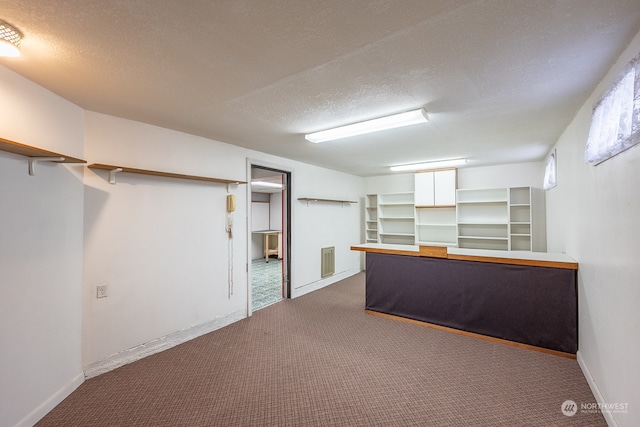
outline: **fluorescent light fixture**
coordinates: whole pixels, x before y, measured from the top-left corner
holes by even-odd
[[[317,143],[354,136],[369,133],[406,126],[427,122],[428,121],[427,112],[422,108],[419,109],[357,123],[308,134],[304,138],[311,142]]]
[[[467,159],[452,159],[446,160],[411,164],[399,165],[390,167],[391,171],[405,171],[424,170],[441,168],[450,167],[461,166],[467,163]]]
[[[18,47],[22,38],[22,33],[14,27],[4,21],[0,20],[0,56],[9,57],[16,57],[20,56],[20,51]]]
[[[269,188],[275,188],[282,189],[282,184],[278,183],[265,182],[261,181],[252,181],[251,184],[253,186],[257,186]]]

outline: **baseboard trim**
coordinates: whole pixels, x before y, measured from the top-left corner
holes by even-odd
[[[83,383],[85,378],[83,373],[79,373],[69,382],[43,402],[14,426],[17,427],[30,427],[34,425],[67,397]]]
[[[502,339],[480,334],[443,326],[398,316],[369,310],[365,310],[366,314],[372,315],[422,326],[443,331],[474,338],[510,346],[539,352],[561,357],[572,359],[576,359],[576,355],[569,353],[559,351]]]
[[[247,317],[247,310],[240,310],[198,325],[179,331],[170,334],[157,339],[120,352],[85,366],[84,373],[86,379],[92,378],[143,358],[163,351],[203,335],[221,328]]]
[[[577,361],[594,396],[597,402],[603,404],[607,402],[604,397],[600,391],[580,351],[577,351]],[[617,427],[618,425],[614,418],[612,413],[608,411],[601,411],[609,427]]]
[[[332,276],[313,282],[309,283],[297,288],[292,289],[292,298],[296,298],[302,296],[306,294],[322,288],[352,276],[360,272],[360,269],[355,268],[333,274]]]

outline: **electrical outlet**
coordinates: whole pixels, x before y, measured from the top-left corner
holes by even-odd
[[[107,297],[107,285],[106,283],[97,286],[97,292],[96,297],[98,298],[102,298]]]

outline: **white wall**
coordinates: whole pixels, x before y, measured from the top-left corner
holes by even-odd
[[[398,192],[407,192],[414,191],[414,173],[404,173],[398,174],[368,177],[364,179],[365,185],[365,194],[395,193]],[[363,206],[362,209],[364,211]]]
[[[612,83],[623,66],[640,51],[639,33],[578,113],[557,143],[558,186],[547,193],[548,250],[556,252],[566,252],[579,261],[579,360],[598,400],[610,403],[629,403],[629,412],[609,416],[610,423],[616,422],[620,426],[636,426],[640,415],[640,365],[637,361],[640,356],[640,311],[637,306],[640,301],[640,221],[640,146],[636,146],[596,166],[587,165],[582,161],[588,133],[592,107],[599,97]]]
[[[478,167],[463,168],[458,170],[458,188],[464,189],[483,188],[522,187],[527,186],[537,188],[542,188],[544,173],[544,166],[543,162],[529,162],[523,163]]]
[[[283,211],[282,198],[282,191],[277,193],[271,193],[269,201],[269,228],[273,230],[282,230],[283,226],[282,222],[283,218],[282,211]]]
[[[541,161],[524,163],[478,167],[467,167],[458,169],[458,189],[511,187],[526,186],[541,188],[544,174],[544,165]],[[365,178],[365,188],[366,194],[402,192],[409,192],[414,191],[414,172],[402,174],[379,176]]]
[[[252,224],[251,229],[252,231],[265,230],[270,229],[269,224],[270,220],[269,216],[270,207],[270,203],[266,202],[251,202],[251,214]],[[253,260],[265,257],[264,256],[264,236],[261,234],[252,234],[251,243],[251,259]],[[265,193],[265,195],[269,195]]]
[[[85,169],[84,165],[38,164],[36,177],[27,175],[27,158],[0,151],[0,272],[0,336],[3,343],[0,355],[0,425],[32,425],[83,382],[85,372],[91,376],[237,320],[247,315],[248,287],[246,266],[249,257],[247,185],[229,187],[237,197],[233,246],[233,295],[229,296],[229,240],[225,230],[227,185],[121,173],[115,186],[107,183],[107,172]],[[173,131],[92,112],[87,112],[0,66],[0,137],[85,159],[90,163],[103,163],[189,174],[248,180],[247,160],[292,172],[292,295],[296,297],[359,272],[358,255],[348,250],[350,245],[359,243],[360,226],[358,206],[305,205],[297,197],[356,198],[364,192],[361,178]],[[336,276],[320,279],[320,248],[329,245],[337,246]],[[96,285],[107,283],[108,297],[96,299]]]
[[[234,294],[228,297],[228,282],[229,242],[225,232],[227,185],[131,174],[118,174],[116,185],[108,184],[108,172],[89,170],[85,174],[85,235],[83,360],[88,364],[172,333],[227,316],[233,320],[246,316],[246,231],[243,220],[246,209],[245,186],[231,186],[231,192],[236,194],[238,209],[234,214],[238,225],[234,228],[233,252]],[[88,161],[187,174],[245,180],[245,162],[232,146],[211,143],[201,138],[96,113],[86,112],[86,156]],[[97,299],[95,289],[100,283],[108,283],[108,298]]]
[[[83,382],[81,359],[81,295],[83,196],[83,165],[36,164],[36,176],[28,176],[28,158],[0,151],[0,426],[32,425]],[[0,137],[78,158],[83,158],[83,110],[0,66]]]
[[[273,193],[260,193],[268,198],[268,202],[252,202],[252,230],[282,230],[282,212],[283,208],[282,203],[282,192],[275,192]],[[264,258],[264,236],[260,234],[254,234],[252,238],[251,260]]]
[[[252,215],[252,231],[266,230],[270,228],[269,223],[269,214],[270,204],[267,202],[255,202],[255,201],[251,203]]]
[[[222,185],[119,173],[116,186],[108,184],[106,171],[86,171],[85,216],[84,309],[83,360],[91,372],[97,373],[152,351],[175,339],[176,343],[185,340],[179,333],[193,329],[209,331],[247,315],[248,288],[246,266],[250,253],[247,243],[247,185],[231,188],[237,197],[233,246],[233,296],[228,296],[228,239],[225,230],[225,198],[228,190]],[[247,180],[247,157],[292,171],[293,198],[292,219],[292,284],[294,297],[359,271],[358,257],[349,251],[349,246],[359,242],[358,208],[318,205],[308,207],[296,199],[304,196],[357,198],[362,192],[361,178],[157,127],[92,112],[86,112],[86,157],[89,162],[113,164],[188,174]],[[329,244],[337,246],[337,276],[320,281],[320,248]],[[95,286],[102,283],[108,283],[109,297],[100,299],[95,298]]]

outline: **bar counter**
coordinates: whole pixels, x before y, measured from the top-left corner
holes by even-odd
[[[366,310],[440,326],[570,355],[577,353],[577,262],[567,255],[533,252],[482,250],[424,246],[365,244],[352,246],[352,250],[366,252]]]

